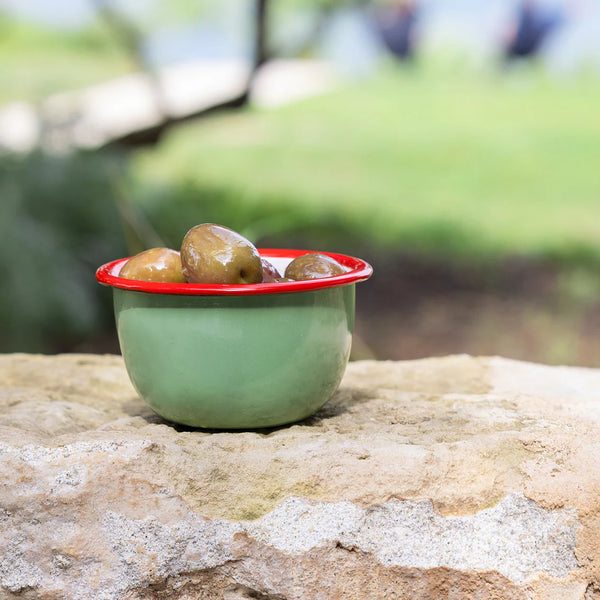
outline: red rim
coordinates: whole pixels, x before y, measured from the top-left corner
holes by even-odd
[[[96,272],[96,278],[101,284],[127,290],[161,294],[200,295],[250,295],[300,292],[352,284],[368,279],[373,271],[371,265],[361,259],[341,254],[326,252],[319,252],[336,260],[351,270],[341,275],[313,280],[254,284],[215,284],[169,283],[142,281],[118,277],[120,270],[129,257],[118,259],[102,265]],[[272,258],[292,258],[315,251],[279,249],[258,249],[261,256],[267,259]]]

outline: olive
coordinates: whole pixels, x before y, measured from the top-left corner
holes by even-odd
[[[280,279],[281,275],[275,266],[266,259],[262,258],[261,261],[262,262],[263,276],[262,282],[265,283],[270,282],[274,282]]]
[[[168,248],[158,247],[146,250],[129,259],[121,269],[119,275],[121,277],[131,279],[147,281],[162,282],[185,283],[185,279],[183,275],[179,252]]]
[[[222,284],[246,284],[263,282],[263,271],[261,257],[252,243],[240,234],[226,227],[210,223],[204,223],[191,228],[184,237],[181,247],[181,258],[183,273],[187,281],[193,283]]]
[[[334,276],[343,274],[347,271],[341,264],[331,257],[317,253],[307,253],[296,258],[289,263],[285,271],[285,277],[294,280],[308,280]]]

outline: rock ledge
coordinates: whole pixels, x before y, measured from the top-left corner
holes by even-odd
[[[119,356],[40,356],[0,355],[0,598],[75,600],[168,599],[279,600],[481,598],[565,600],[600,599],[600,371],[568,367],[550,367],[496,358],[450,357],[402,362],[351,362],[339,392],[316,416],[292,426],[251,432],[209,432],[174,426],[161,420],[136,398]]]

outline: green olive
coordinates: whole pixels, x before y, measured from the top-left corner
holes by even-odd
[[[261,258],[257,250],[251,242],[236,232],[226,227],[210,223],[204,223],[191,228],[184,237],[181,248],[181,258],[183,273],[187,281],[193,283],[220,284],[241,284],[260,283],[263,279],[263,271]]]
[[[186,281],[183,275],[179,252],[168,248],[159,247],[149,249],[140,253],[129,259],[121,269],[119,276],[125,278],[147,281],[181,283],[185,283]]]

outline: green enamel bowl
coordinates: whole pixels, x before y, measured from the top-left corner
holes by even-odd
[[[218,285],[162,283],[133,280],[119,277],[120,269],[129,258],[120,259],[101,266],[96,273],[98,281],[113,288],[115,317],[119,341],[127,372],[139,396],[158,414],[169,421],[195,427],[218,429],[249,429],[277,426],[301,420],[316,412],[332,395],[339,385],[349,358],[355,311],[355,283],[370,278],[372,267],[358,258],[324,252],[349,269],[342,275],[315,280],[238,285]],[[258,251],[282,272],[291,260],[308,251],[271,249]]]

